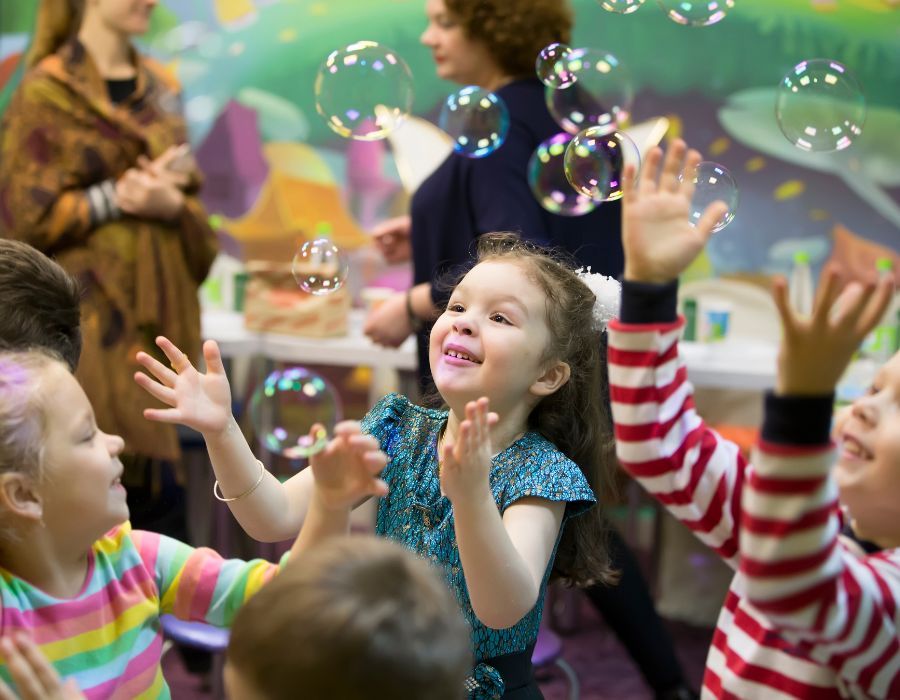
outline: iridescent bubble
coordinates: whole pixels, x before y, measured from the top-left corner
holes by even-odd
[[[564,216],[579,216],[590,212],[599,204],[589,196],[575,191],[567,179],[564,164],[566,148],[574,136],[564,132],[555,135],[541,143],[531,156],[527,169],[528,181],[534,195],[543,208],[552,213]]]
[[[292,273],[295,280],[302,290],[308,293],[319,296],[330,294],[341,288],[345,281],[349,270],[349,263],[341,251],[329,238],[319,238],[304,243],[295,255],[292,262]]]
[[[861,133],[866,117],[866,101],[854,76],[841,63],[826,59],[816,59],[802,62],[783,78],[778,88],[776,98],[776,118],[782,131],[789,140],[800,149],[808,151],[829,151],[846,149]]]
[[[734,0],[658,0],[659,4],[671,20],[679,24],[694,26],[707,26],[715,24],[724,19],[726,15],[734,6]]]
[[[570,184],[577,191],[598,201],[613,201],[621,198],[624,168],[630,164],[635,165],[635,175],[640,167],[641,159],[640,150],[634,142],[626,133],[619,131],[610,132],[602,127],[591,127],[575,136],[566,149],[564,158],[565,174]]]
[[[695,189],[690,208],[690,222],[696,225],[703,213],[710,204],[716,201],[722,201],[727,204],[728,209],[724,216],[716,223],[711,231],[716,232],[722,230],[734,219],[739,200],[739,192],[735,181],[729,171],[723,166],[714,162],[704,161],[698,165],[693,175]]]
[[[637,10],[646,0],[598,0],[602,8],[608,11],[623,14],[628,14]]]
[[[291,367],[272,372],[253,393],[250,400],[249,413],[252,426],[261,443],[272,452],[293,459],[308,457],[324,449],[328,442],[328,436],[342,416],[337,392],[329,382],[317,374],[303,367]],[[318,423],[324,426],[311,436],[311,428]]]
[[[553,43],[541,49],[536,61],[536,74],[547,87],[557,89],[566,88],[576,81],[576,77],[568,68],[566,59],[572,51],[567,44]]]
[[[510,120],[508,110],[503,100],[493,93],[476,86],[467,86],[450,95],[444,103],[439,119],[439,127],[453,139],[453,147],[456,152],[467,157],[478,158],[486,156],[492,153],[503,144],[509,129]]]
[[[548,89],[545,96],[549,110],[559,125],[569,133],[576,134],[591,126],[606,126],[609,132],[629,118],[633,94],[630,77],[614,55],[602,50],[587,48],[572,49],[565,60],[567,71],[574,76],[575,82],[564,90]]]
[[[385,138],[410,112],[413,102],[413,81],[409,66],[392,50],[371,41],[361,41],[331,52],[318,71],[314,86],[316,109],[331,129],[340,136],[357,140],[371,141]]]

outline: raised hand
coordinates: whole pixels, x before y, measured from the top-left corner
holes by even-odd
[[[811,316],[805,317],[796,313],[790,305],[787,284],[783,277],[774,281],[773,296],[782,322],[783,336],[779,352],[776,393],[784,395],[807,396],[826,395],[832,392],[861,342],[882,318],[893,294],[893,285],[890,279],[881,280],[877,285],[852,283],[843,288],[840,275],[834,267],[828,267],[823,271]]]
[[[690,223],[690,203],[694,193],[693,174],[701,159],[700,152],[689,150],[681,139],[671,142],[663,162],[663,152],[658,146],[650,150],[636,183],[635,165],[627,165],[623,173],[623,209],[622,234],[625,257],[625,280],[642,282],[663,283],[676,279],[700,253],[708,240],[715,225],[728,211],[725,202],[715,202],[709,205],[695,225]]]
[[[229,424],[231,417],[231,393],[218,345],[213,340],[207,340],[202,347],[208,372],[202,374],[193,366],[187,356],[168,339],[161,336],[156,339],[156,343],[170,361],[172,367],[167,367],[144,352],[137,353],[136,359],[155,379],[141,372],[135,372],[134,379],[139,385],[155,398],[170,407],[166,409],[144,409],[144,418],[166,423],[180,423],[205,434],[214,434],[223,431]]]
[[[465,409],[466,417],[460,424],[456,442],[452,444],[445,442],[440,453],[440,477],[441,491],[453,502],[460,498],[464,499],[488,489],[492,455],[490,429],[498,420],[497,414],[489,411],[489,400],[484,396],[476,401],[468,402]]]
[[[18,695],[0,679],[0,700],[85,700],[85,696],[81,693],[73,679],[63,683],[56,671],[36,644],[24,634],[16,634],[11,637],[4,637],[0,642],[0,650],[3,654],[8,671],[15,684]]]
[[[381,497],[387,493],[389,487],[378,476],[387,464],[387,456],[380,449],[378,441],[373,437],[362,433],[358,421],[343,421],[335,426],[333,438],[324,450],[310,457],[310,467],[313,473],[315,493],[322,505],[330,509],[350,509],[363,500],[371,496]],[[312,426],[310,437],[315,440],[319,432],[325,429],[319,424]]]
[[[372,229],[371,234],[376,247],[388,263],[398,263],[407,261],[411,259],[412,253],[410,238],[411,228],[411,217],[406,215],[386,220],[380,223]]]

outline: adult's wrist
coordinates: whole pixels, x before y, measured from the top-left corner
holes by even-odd
[[[411,329],[415,332],[422,330],[423,323],[422,319],[415,314],[412,302],[412,290],[410,287],[405,294],[405,306],[408,319]]]

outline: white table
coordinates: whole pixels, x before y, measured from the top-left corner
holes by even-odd
[[[411,336],[398,348],[387,348],[374,344],[362,333],[365,311],[353,309],[349,314],[347,336],[324,338],[314,338],[283,334],[246,330],[242,313],[229,311],[204,310],[202,314],[202,333],[204,338],[217,340],[224,357],[263,356],[277,361],[339,366],[359,366],[386,367],[398,370],[414,370],[416,366],[415,341]]]

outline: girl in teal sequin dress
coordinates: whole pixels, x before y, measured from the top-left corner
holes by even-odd
[[[368,492],[382,497],[378,505],[376,532],[404,543],[442,569],[471,627],[475,667],[465,687],[470,697],[524,700],[542,697],[531,674],[530,658],[540,624],[545,590],[551,575],[577,584],[611,580],[609,561],[601,542],[604,527],[594,494],[607,493],[615,463],[611,426],[607,410],[603,330],[597,318],[597,297],[569,266],[508,234],[491,234],[480,239],[477,262],[459,282],[431,334],[430,361],[435,384],[448,409],[424,409],[395,394],[383,398],[362,421],[339,424],[329,449],[340,440],[381,449],[389,462]],[[142,355],[139,359],[160,381],[138,373],[137,382],[171,408],[145,411],[147,418],[188,425],[204,435],[221,492],[244,529],[257,540],[278,541],[297,533],[311,502],[313,473],[306,469],[283,484],[259,468],[231,413],[230,391],[216,344],[209,340],[203,347],[208,370],[204,375],[191,368],[176,375],[163,373]],[[181,352],[162,337],[158,344],[175,364]],[[371,478],[362,467],[359,479]]]

